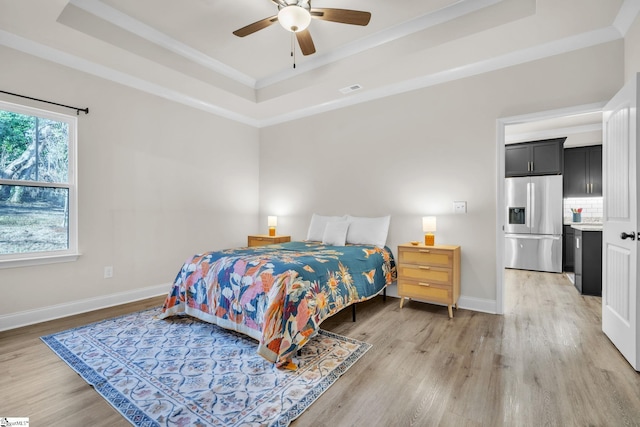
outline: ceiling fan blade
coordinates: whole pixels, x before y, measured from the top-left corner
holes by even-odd
[[[237,30],[232,33],[239,37],[244,37],[267,27],[278,21],[277,15],[255,22]]]
[[[371,17],[371,13],[362,11],[343,9],[321,8],[313,8],[310,12],[312,17],[317,19],[331,21],[340,23],[364,26],[368,25]]]
[[[309,55],[315,53],[316,51],[310,32],[306,29],[295,33],[299,46],[304,56]]]

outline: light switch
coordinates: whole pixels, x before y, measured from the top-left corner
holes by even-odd
[[[467,202],[465,201],[454,201],[453,204],[453,212],[456,214],[463,214],[467,212]]]

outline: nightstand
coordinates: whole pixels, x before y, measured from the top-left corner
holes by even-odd
[[[457,307],[457,303],[460,293],[460,246],[442,245],[426,246],[422,244],[414,245],[407,243],[398,246],[398,259],[397,276],[398,294],[401,298],[400,307],[402,309],[405,297],[436,303],[447,304],[449,317],[453,318],[452,306]]]
[[[292,237],[288,236],[280,236],[258,235],[248,235],[248,246],[251,247],[261,246],[275,244],[290,242]]]

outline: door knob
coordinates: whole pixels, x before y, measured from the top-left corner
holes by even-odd
[[[624,240],[628,238],[632,239],[630,240],[635,240],[635,233],[633,232],[630,233],[622,232],[620,236],[620,238]]]

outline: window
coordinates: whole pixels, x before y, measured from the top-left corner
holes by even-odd
[[[76,149],[76,117],[17,105],[0,101],[0,267],[74,260],[77,256]]]

